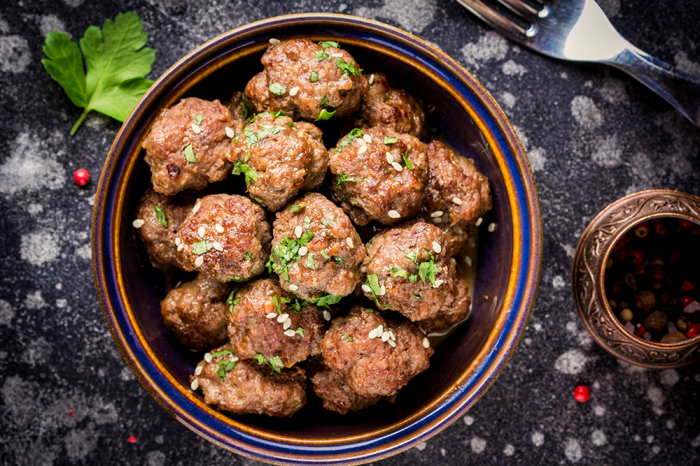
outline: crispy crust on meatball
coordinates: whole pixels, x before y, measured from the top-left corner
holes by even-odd
[[[471,299],[468,290],[468,286],[462,279],[455,277],[453,284],[452,297],[451,302],[447,299],[438,313],[427,319],[415,322],[424,333],[443,332],[467,317],[470,311],[470,307]]]
[[[202,190],[210,183],[223,180],[230,172],[232,165],[225,157],[229,150],[231,140],[226,134],[226,127],[231,127],[232,121],[230,111],[217,100],[211,102],[196,98],[185,98],[174,106],[162,112],[153,124],[149,134],[142,145],[146,152],[145,159],[151,169],[153,188],[158,192],[169,196],[186,189]],[[191,163],[187,159],[186,151],[190,146],[197,161]],[[201,123],[196,124],[201,114]]]
[[[415,376],[429,367],[429,359],[433,352],[432,348],[424,346],[424,334],[411,322],[385,320],[378,311],[370,312],[358,306],[348,316],[335,319],[322,341],[322,352],[325,362],[328,367],[341,373],[348,385],[360,395],[371,396],[390,396],[396,393]],[[376,335],[379,326],[382,330],[380,336]],[[389,336],[384,336],[385,331]]]
[[[424,189],[428,182],[428,164],[425,146],[416,137],[406,134],[400,134],[388,128],[376,127],[360,132],[356,129],[340,141],[336,147],[330,150],[330,169],[333,174],[331,188],[333,198],[357,225],[364,226],[374,219],[388,226],[413,217],[423,206]],[[393,163],[387,162],[390,156]]]
[[[224,284],[199,274],[194,280],[186,283],[175,289],[171,290],[161,304],[161,312],[166,326],[170,328],[177,339],[182,343],[197,351],[204,351],[221,345],[227,342],[227,307],[226,300],[232,289],[232,285]]]
[[[232,120],[232,125],[231,127],[234,131],[235,136],[243,133],[243,128],[250,118],[249,111],[244,93],[240,91],[235,91],[229,99],[223,104],[230,111]]]
[[[321,313],[316,306],[300,301],[284,291],[274,279],[260,279],[247,284],[236,294],[236,303],[228,316],[228,333],[231,345],[238,356],[245,359],[253,359],[258,352],[268,359],[278,355],[285,367],[290,367],[297,363],[305,360],[309,357],[320,353],[320,343],[325,331],[325,323]]]
[[[377,404],[385,398],[381,396],[363,396],[354,391],[345,380],[340,372],[332,370],[323,363],[310,380],[312,382],[314,391],[318,397],[322,400],[324,408],[333,411],[343,414],[364,409]]]
[[[274,223],[271,259],[271,267],[280,277],[280,283],[285,290],[291,291],[307,299],[318,299],[325,294],[344,296],[352,293],[362,276],[358,268],[365,256],[364,245],[352,224],[344,212],[319,193],[309,193],[292,201],[283,211],[279,212]]]
[[[262,273],[269,253],[269,242],[271,238],[270,225],[267,221],[264,210],[249,199],[239,195],[215,194],[199,199],[182,224],[176,239],[183,259],[190,267],[201,272],[205,275],[220,281],[244,281]]]
[[[181,224],[196,201],[194,193],[185,192],[174,196],[167,196],[157,193],[150,187],[141,200],[135,212],[136,218],[144,221],[143,225],[137,229],[144,242],[149,256],[155,261],[161,264],[170,264],[188,271],[194,270],[177,251],[174,241]],[[166,228],[158,218],[156,207],[162,208],[167,224]]]
[[[261,59],[265,69],[250,80],[244,90],[248,100],[259,112],[267,111],[276,112],[281,110],[294,119],[317,120],[323,109],[336,108],[332,119],[338,119],[349,115],[360,107],[361,98],[368,90],[367,80],[362,76],[353,72],[344,72],[336,63],[353,64],[353,68],[359,70],[356,61],[347,51],[332,47],[324,48],[320,45],[305,39],[296,39],[278,43],[269,47]],[[277,95],[270,91],[270,86],[276,83],[283,86],[283,95]],[[312,82],[312,72],[316,72],[317,80]]]
[[[262,414],[274,417],[290,417],[306,404],[306,378],[304,370],[297,367],[283,370],[279,373],[273,371],[266,365],[260,365],[253,361],[241,360],[234,354],[224,354],[212,358],[211,362],[202,361],[198,364],[196,374],[190,377],[191,381],[196,380],[197,387],[202,389],[205,403],[216,406],[220,409],[238,414]],[[213,353],[224,352],[231,352],[230,344],[219,348]],[[221,371],[222,367],[231,367],[232,362],[236,363],[230,371]],[[220,377],[220,372],[223,372],[223,382]]]

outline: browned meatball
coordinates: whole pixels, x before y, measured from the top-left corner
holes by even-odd
[[[320,342],[325,332],[324,318],[317,307],[298,299],[287,293],[273,279],[261,279],[247,284],[236,294],[235,303],[228,317],[228,332],[233,349],[240,358],[251,359],[258,353],[268,358],[279,357],[285,367],[290,367],[297,363],[305,360],[310,356],[320,354]]]
[[[423,333],[411,322],[385,320],[378,311],[369,312],[365,309],[357,306],[345,317],[336,318],[322,341],[322,354],[328,367],[341,373],[349,386],[359,394],[367,396],[392,396],[412,378],[429,367],[429,359],[433,351]]]
[[[175,289],[171,290],[161,304],[161,312],[166,326],[170,328],[177,339],[182,343],[198,351],[204,351],[222,345],[228,341],[227,322],[228,306],[226,301],[233,287],[198,274],[195,280],[186,283]]]
[[[367,246],[367,255],[360,269],[367,274],[366,282],[362,287],[366,296],[374,301],[380,309],[391,309],[401,313],[412,321],[421,321],[437,315],[442,311],[445,315],[458,314],[464,316],[468,311],[469,303],[468,294],[465,300],[466,287],[462,288],[456,272],[456,261],[448,255],[446,247],[446,237],[440,228],[421,221],[415,221],[405,225],[389,229],[375,236]]]
[[[384,74],[375,73],[369,76],[370,85],[368,93],[363,97],[362,101],[360,118],[355,123],[354,127],[365,128],[377,126],[383,126],[391,129],[399,133],[406,133],[420,138],[424,135],[425,113],[419,102],[404,89],[395,89]]]
[[[330,150],[330,169],[333,175],[331,186],[333,197],[356,224],[365,225],[373,219],[388,225],[404,221],[417,213],[423,204],[424,188],[428,182],[428,164],[425,147],[416,137],[406,134],[400,134],[390,129],[376,127],[363,131],[355,129],[338,143],[336,147]]]
[[[174,241],[181,224],[194,204],[196,197],[191,193],[182,193],[175,196],[167,196],[157,193],[150,187],[142,199],[135,212],[136,218],[134,225],[142,238],[149,256],[155,261],[162,264],[171,264],[188,271],[194,270],[178,252]],[[158,218],[160,214],[163,221]]]
[[[249,119],[250,113],[244,93],[240,91],[234,91],[230,99],[225,102],[224,106],[228,108],[231,114],[232,120],[232,127],[235,135],[239,135],[243,133],[243,128]]]
[[[142,145],[146,152],[145,159],[151,168],[154,190],[162,194],[171,195],[186,189],[202,190],[210,183],[223,180],[229,173],[233,165],[224,158],[229,150],[231,140],[229,136],[233,137],[232,130],[227,137],[226,127],[231,129],[232,121],[230,111],[217,100],[211,102],[195,98],[185,98],[174,106],[162,112],[153,124],[149,134]]]
[[[216,194],[199,199],[182,224],[175,240],[185,262],[191,267],[207,276],[223,282],[228,281],[244,281],[262,272],[269,252],[270,227],[263,209],[247,198],[238,195]]]
[[[327,168],[328,156],[321,139],[322,133],[310,123],[296,124],[288,117],[266,112],[258,115],[245,127],[242,137],[235,137],[228,160],[235,162],[233,174],[244,174],[250,195],[274,212],[280,209],[302,189],[318,188],[322,182]]]
[[[265,68],[263,72],[257,74],[248,83],[244,91],[248,100],[259,112],[266,111],[276,112],[281,110],[294,119],[300,118],[310,120],[327,119],[330,112],[333,119],[338,119],[349,115],[359,108],[362,95],[367,92],[368,84],[355,60],[348,52],[336,47],[324,47],[305,39],[295,39],[270,46],[262,57],[261,61]]]
[[[310,380],[312,382],[315,393],[322,399],[324,408],[342,414],[367,408],[376,404],[385,397],[379,396],[363,396],[354,391],[347,383],[340,372],[332,370],[323,364]]]
[[[464,245],[467,239],[467,232],[484,213],[491,209],[492,204],[488,179],[476,169],[472,160],[460,156],[439,141],[433,141],[427,146],[428,160],[430,168],[430,178],[425,193],[425,200],[421,214],[425,218],[446,230],[452,254],[458,252]]]
[[[272,252],[270,258],[270,268],[279,275],[282,287],[307,299],[315,300],[327,294],[339,297],[350,294],[360,281],[362,276],[358,269],[365,256],[365,248],[350,220],[340,209],[322,195],[317,193],[309,193],[294,200],[281,212],[277,214],[273,229]]]
[[[240,414],[263,414],[274,417],[290,417],[306,404],[306,377],[304,371],[298,367],[282,370],[272,370],[268,364],[259,364],[254,361],[239,360],[229,345],[225,345],[210,354],[214,357],[209,362],[203,361],[198,364],[194,375],[190,377],[193,390],[202,389],[205,403],[216,406],[222,410]]]
[[[447,330],[455,324],[465,319],[469,315],[471,299],[468,290],[467,284],[461,278],[455,278],[453,282],[453,289],[451,295],[451,300],[447,299],[438,313],[427,319],[415,322],[424,333],[443,332]]]

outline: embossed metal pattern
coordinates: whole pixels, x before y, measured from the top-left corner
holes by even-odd
[[[700,198],[684,193],[667,190],[647,190],[627,196],[611,204],[597,216],[583,233],[575,253],[572,268],[572,294],[578,313],[586,328],[598,344],[615,356],[633,364],[651,368],[672,368],[692,363],[699,359],[700,337],[673,344],[653,343],[637,337],[627,331],[612,311],[605,296],[604,277],[606,263],[616,242],[635,225],[653,218],[666,217],[677,217],[700,223]]]

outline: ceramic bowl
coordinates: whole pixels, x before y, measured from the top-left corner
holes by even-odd
[[[117,135],[103,169],[95,201],[92,236],[94,275],[106,320],[122,356],[149,393],[181,423],[220,446],[261,461],[291,464],[339,464],[369,462],[400,452],[428,439],[462,416],[488,389],[513,353],[529,317],[538,285],[542,251],[542,231],[537,193],[525,153],[510,123],[488,92],[455,61],[431,45],[399,29],[371,20],[332,14],[305,14],[272,18],[235,29],[213,39],[184,57],[155,82],[133,111]],[[393,404],[385,403],[375,408],[344,416],[323,409],[312,402],[290,419],[229,415],[204,404],[201,393],[190,391],[188,377],[201,357],[180,345],[163,325],[158,306],[172,284],[169,277],[152,267],[131,225],[135,208],[149,182],[150,174],[139,147],[154,119],[164,108],[187,96],[224,100],[262,69],[260,58],[271,39],[302,38],[339,41],[367,72],[384,72],[397,78],[399,85],[434,107],[429,124],[459,153],[474,159],[478,169],[490,179],[494,206],[485,219],[479,246],[478,268],[471,317],[438,346],[429,370],[410,382]],[[489,224],[494,223],[495,231],[486,233]]]
[[[632,364],[657,369],[673,368],[699,361],[700,336],[679,343],[667,344],[656,343],[639,338],[627,331],[612,310],[606,297],[604,280],[606,264],[614,246],[625,234],[639,224],[656,218],[669,217],[682,218],[700,224],[700,198],[695,196],[675,191],[656,189],[631,194],[610,204],[594,218],[581,237],[574,256],[571,273],[573,298],[579,314],[586,328],[598,344],[613,355]]]

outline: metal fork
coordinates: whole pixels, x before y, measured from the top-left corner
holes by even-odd
[[[565,60],[604,63],[625,71],[661,96],[692,122],[700,127],[700,79],[683,72],[664,62],[647,54],[630,43],[616,31],[605,14],[594,0],[539,0],[541,7],[536,9],[520,0],[497,0],[531,25],[526,30],[486,5],[480,0],[456,0],[504,36],[517,43],[548,56]]]

